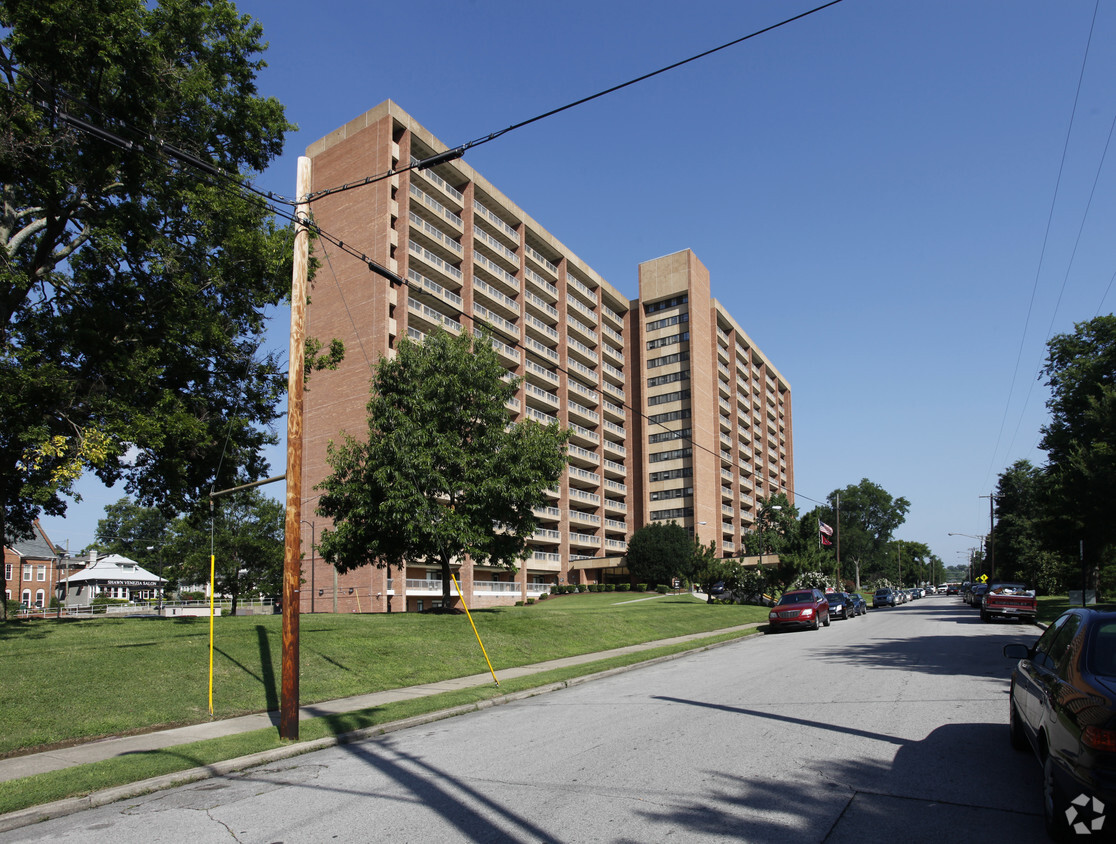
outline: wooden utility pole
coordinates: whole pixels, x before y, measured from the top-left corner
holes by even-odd
[[[309,157],[302,156],[298,160],[296,197],[299,203],[295,209],[298,220],[295,231],[292,280],[288,391],[285,545],[282,603],[282,668],[279,733],[282,739],[297,740],[299,733],[299,623],[300,604],[302,453],[305,327],[308,292],[308,272],[309,232],[305,225],[309,212],[307,198],[310,191],[311,163]]]

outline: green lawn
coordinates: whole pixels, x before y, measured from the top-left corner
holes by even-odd
[[[5,713],[0,755],[9,755],[62,743],[208,720],[209,619],[97,619],[91,620],[32,620],[0,624],[0,710]],[[305,704],[488,671],[467,616],[394,614],[390,615],[303,615],[300,620],[300,702]],[[475,611],[472,617],[497,674],[503,668],[765,620],[765,607],[708,605],[687,595],[642,599],[639,593],[591,593],[550,598],[531,606]],[[215,621],[213,718],[278,709],[281,674],[281,617],[222,617]]]

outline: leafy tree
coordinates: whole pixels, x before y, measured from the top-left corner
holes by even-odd
[[[167,573],[177,584],[209,584],[212,555],[216,594],[231,597],[231,612],[235,614],[238,601],[260,595],[275,598],[281,596],[284,560],[285,505],[253,489],[217,499],[211,526],[208,516],[199,513],[177,519],[174,524],[174,536],[167,548],[168,555],[175,561]]]
[[[134,560],[153,573],[159,574],[166,571],[167,564],[170,560],[167,555],[167,547],[172,537],[172,521],[159,509],[140,505],[125,497],[105,507],[105,517],[99,520],[96,528],[94,545],[101,553],[118,554]]]
[[[1042,541],[1042,527],[1048,504],[1044,501],[1045,473],[1027,460],[1019,460],[999,475],[995,496],[995,512],[996,576],[1006,580],[1022,580],[1034,585],[1037,579]]]
[[[827,497],[832,511],[837,507],[839,497],[840,519],[834,517],[842,560],[860,560],[862,578],[875,577],[890,573],[887,547],[896,529],[904,522],[911,503],[903,497],[894,498],[883,488],[865,478],[858,483],[833,492]]]
[[[629,539],[626,555],[627,566],[632,578],[639,582],[646,582],[651,585],[668,584],[676,577],[689,581],[700,573],[696,564],[699,559],[693,538],[683,526],[672,521],[650,523],[636,530]]]
[[[1110,503],[1116,496],[1116,316],[1106,315],[1076,325],[1074,333],[1054,336],[1048,343],[1048,359],[1044,370],[1052,394],[1047,403],[1051,421],[1042,428],[1041,448],[1047,452],[1050,487],[1049,505],[1055,518],[1053,533],[1062,552],[1077,552],[1078,542],[1083,542],[1086,565],[1095,582],[1101,568],[1110,562],[1116,539],[1116,521],[1111,518]]]
[[[469,554],[474,564],[513,568],[527,555],[525,541],[538,527],[532,510],[545,502],[544,490],[557,484],[565,465],[564,446],[569,433],[528,420],[509,425],[506,402],[515,395],[517,379],[505,380],[506,372],[492,348],[482,337],[454,336],[439,330],[428,335],[422,344],[402,341],[394,358],[381,360],[375,370],[368,410],[368,441],[346,435],[343,444],[331,444],[327,456],[333,472],[317,487],[323,491],[317,514],[333,519],[333,527],[322,531],[319,546],[322,556],[344,572],[369,563],[385,568],[436,562],[442,570],[443,607],[452,607],[451,565]]]
[[[261,67],[261,29],[226,0],[0,0],[0,68],[6,91],[0,99],[0,239],[6,259],[0,267],[0,496],[0,535],[25,532],[39,512],[60,515],[80,473],[90,468],[109,486],[122,478],[135,501],[174,513],[212,487],[267,472],[259,447],[277,440],[269,427],[286,380],[280,359],[258,353],[265,331],[265,309],[285,298],[290,280],[290,231],[275,228],[265,207],[216,177],[214,167],[234,176],[261,172],[280,151],[289,124],[279,101],[259,96],[254,82]],[[205,171],[191,165],[197,161],[212,162]]]

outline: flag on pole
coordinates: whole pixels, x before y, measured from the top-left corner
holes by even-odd
[[[819,520],[818,525],[821,533],[827,536],[832,536],[833,532],[833,528],[823,522]]]

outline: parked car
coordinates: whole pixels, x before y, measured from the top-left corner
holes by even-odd
[[[960,584],[951,583],[946,585],[946,595],[958,595],[960,591]]]
[[[855,617],[856,613],[854,604],[847,593],[834,591],[836,592],[826,592],[825,596],[829,604],[829,614],[832,619],[845,619]]]
[[[972,607],[976,609],[981,609],[984,596],[988,590],[988,585],[984,583],[979,583],[974,585],[970,593],[970,598],[969,602]]]
[[[1015,582],[1011,583],[996,583],[990,586],[983,599],[981,610],[981,619],[987,623],[999,618],[1014,618],[1026,622],[1033,622],[1037,616],[1037,599],[1035,591],[1022,583]]]
[[[796,627],[807,627],[816,630],[821,626],[828,627],[830,623],[829,604],[824,594],[818,589],[791,590],[783,594],[779,601],[769,612],[769,631],[775,632]]]
[[[854,592],[852,593],[847,593],[852,601],[854,606],[854,610],[857,615],[863,615],[867,613],[868,609],[868,603],[860,593]]]
[[[1019,660],[1011,675],[1009,719],[1011,745],[1019,750],[1031,749],[1043,767],[1043,810],[1048,833],[1055,839],[1078,838],[1102,831],[1104,807],[1116,807],[1116,606],[1069,609],[1050,625],[1033,646],[1010,644],[1003,648],[1004,655]]]
[[[882,588],[876,590],[873,597],[873,608],[877,608],[885,606],[896,607],[897,600],[897,596],[895,592],[889,588]]]

